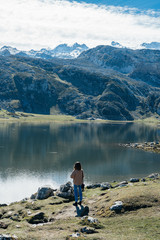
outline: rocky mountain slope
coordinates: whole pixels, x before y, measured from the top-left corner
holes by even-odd
[[[49,114],[55,114],[62,113],[76,116],[78,118],[97,118],[117,120],[130,120],[148,117],[153,115],[160,116],[160,51],[156,50],[132,50],[125,48],[116,48],[108,46],[99,46],[82,53],[77,59],[56,59],[47,60],[11,55],[13,56],[0,56],[0,107],[10,110],[17,110],[27,112]]]

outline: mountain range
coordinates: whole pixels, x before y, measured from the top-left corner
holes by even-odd
[[[80,44],[76,43],[70,46],[66,44],[61,44],[56,47],[53,49],[47,48],[49,49],[43,48],[41,50],[37,50],[23,51],[17,49],[10,46],[4,46],[1,48],[0,49],[0,55],[4,56],[8,56],[12,55],[26,57],[38,58],[47,59],[59,58],[66,59],[70,59],[77,58],[82,52],[88,50],[89,48],[84,44]],[[152,42],[150,43],[143,43],[138,47],[141,49],[147,49],[160,50],[160,42]],[[110,45],[114,47],[120,48],[124,48],[126,47],[119,43],[118,42],[112,41]]]
[[[34,57],[24,56],[20,54],[4,54],[0,56],[0,107],[12,111],[22,111],[31,113],[52,114],[67,114],[76,116],[77,118],[88,119],[93,119],[98,118],[116,120],[130,120],[154,116],[159,117],[160,113],[160,51],[147,49],[134,50],[126,48],[107,46],[102,45],[82,52],[77,58],[69,59],[58,58],[54,57],[46,59]]]
[[[5,56],[15,55],[16,56],[30,57],[34,58],[51,59],[56,57],[60,58],[69,59],[78,57],[82,52],[88,49],[88,47],[84,44],[81,45],[77,43],[74,44],[70,46],[66,44],[61,44],[56,47],[53,49],[47,48],[49,49],[43,48],[38,51],[31,49],[33,50],[27,51],[21,51],[16,48],[13,48],[9,46],[3,46],[0,50],[0,55]]]

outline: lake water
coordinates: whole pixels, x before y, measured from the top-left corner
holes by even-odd
[[[115,124],[93,123],[60,124],[52,123],[40,124],[18,123],[0,123],[0,203],[7,203],[20,200],[26,197],[30,197],[31,194],[37,191],[38,187],[49,184],[56,188],[70,180],[70,175],[75,161],[80,161],[84,170],[85,176],[85,184],[107,181],[118,180],[127,180],[131,177],[144,177],[153,172],[160,172],[160,155],[139,150],[120,147],[119,144],[120,143],[154,141],[160,141],[160,128],[137,124]]]

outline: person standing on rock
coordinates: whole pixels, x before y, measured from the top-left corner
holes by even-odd
[[[74,189],[75,203],[72,205],[77,206],[77,204],[81,205],[82,203],[82,190],[81,185],[83,184],[84,174],[82,169],[81,168],[81,164],[80,162],[76,162],[74,166],[74,169],[70,177],[73,178]],[[79,196],[80,200],[78,203],[78,193],[79,191]]]

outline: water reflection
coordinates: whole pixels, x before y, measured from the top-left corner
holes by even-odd
[[[69,175],[75,161],[81,161],[86,175],[86,182],[95,182],[127,179],[131,176],[144,176],[160,169],[160,155],[127,148],[125,149],[118,146],[117,143],[156,141],[160,140],[160,131],[155,127],[137,124],[109,124],[89,123],[65,125],[52,123],[35,125],[37,124],[11,123],[0,123],[0,183],[9,193],[13,185],[17,188],[23,185],[28,186],[23,198],[37,190],[37,188],[45,183],[51,183],[55,187],[69,180]],[[14,194],[5,193],[7,197],[0,198],[4,201],[10,201],[22,199],[17,190],[17,199]]]

